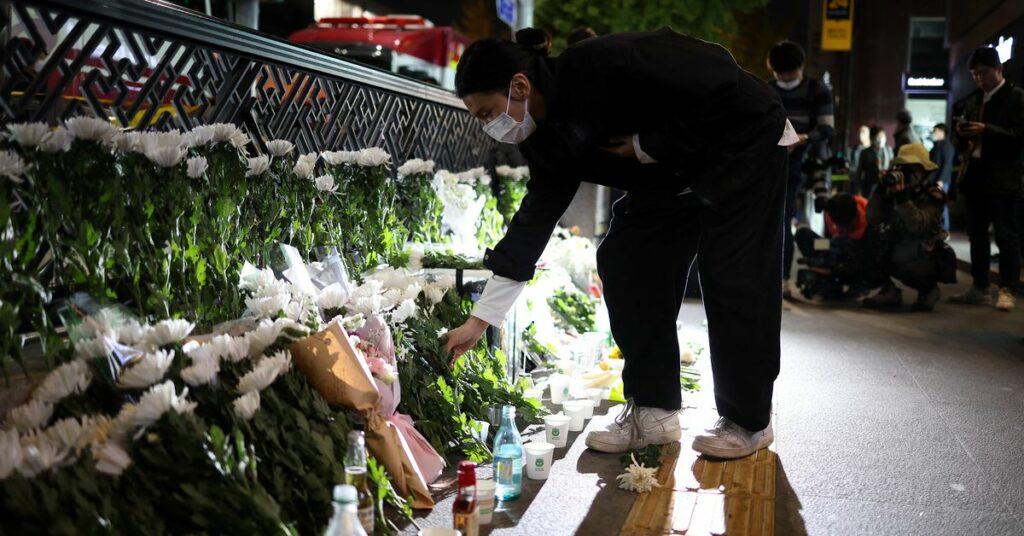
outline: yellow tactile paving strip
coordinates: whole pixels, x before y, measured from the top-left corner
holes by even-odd
[[[774,452],[764,449],[747,458],[725,461],[701,458],[688,447],[682,447],[678,443],[667,446],[663,451],[662,464],[657,474],[661,487],[638,497],[621,531],[621,536],[676,535],[699,536],[773,536],[774,530],[776,456]]]

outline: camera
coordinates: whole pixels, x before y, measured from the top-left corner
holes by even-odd
[[[890,170],[883,175],[879,180],[880,184],[884,187],[889,188],[893,187],[899,184],[906,184],[906,175],[901,170]]]
[[[809,158],[803,162],[801,168],[804,173],[808,175],[812,175],[823,172],[832,167],[833,172],[840,174],[848,173],[849,169],[849,162],[841,155],[835,155],[827,159],[818,157],[813,158]]]

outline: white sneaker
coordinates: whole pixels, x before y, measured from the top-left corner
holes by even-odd
[[[999,290],[995,308],[1001,311],[1012,311],[1015,307],[1015,297],[1009,288],[1004,287]]]
[[[585,441],[587,447],[600,452],[611,453],[621,453],[655,444],[660,445],[680,440],[681,430],[678,417],[678,411],[672,411],[659,408],[637,407],[630,400],[621,414],[616,418],[616,422],[603,431],[593,431],[588,434]]]
[[[768,447],[775,440],[771,423],[763,430],[755,432],[748,431],[725,417],[721,417],[713,428],[707,430],[706,434],[699,435],[694,439],[692,447],[697,452],[714,458],[733,459],[749,456],[758,450]]]

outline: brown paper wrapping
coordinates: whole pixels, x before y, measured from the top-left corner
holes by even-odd
[[[337,323],[327,329],[290,345],[293,361],[307,378],[310,383],[329,403],[341,405],[361,413],[375,409],[380,396],[370,371],[364,360],[359,355],[347,336]]]
[[[408,445],[396,426],[377,413],[373,412],[366,418],[366,439],[367,445],[374,457],[384,466],[391,478],[394,486],[401,496],[411,499],[411,506],[415,509],[431,509],[435,504],[429,491],[425,479],[418,469]]]
[[[397,492],[403,497],[412,497],[411,507],[419,509],[431,509],[434,504],[426,483],[415,462],[408,445],[396,427],[377,412],[377,406],[380,394],[365,360],[352,345],[346,333],[335,323],[325,330],[290,345],[293,361],[306,377],[314,389],[330,403],[341,405],[360,414],[365,418],[367,444],[374,457],[385,467]]]

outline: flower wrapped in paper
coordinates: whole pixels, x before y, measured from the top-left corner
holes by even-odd
[[[423,509],[432,508],[434,503],[428,489],[428,482],[440,474],[438,463],[443,469],[443,460],[414,428],[409,418],[395,413],[400,394],[397,380],[388,385],[374,377],[364,357],[356,348],[338,323],[334,323],[327,329],[291,345],[291,352],[295,363],[316,390],[330,403],[341,405],[361,415],[365,420],[367,443],[371,452],[392,477],[393,484],[400,495],[412,498],[411,507]],[[423,460],[427,471],[420,467],[419,460]],[[382,387],[387,391],[387,397],[381,391]]]

